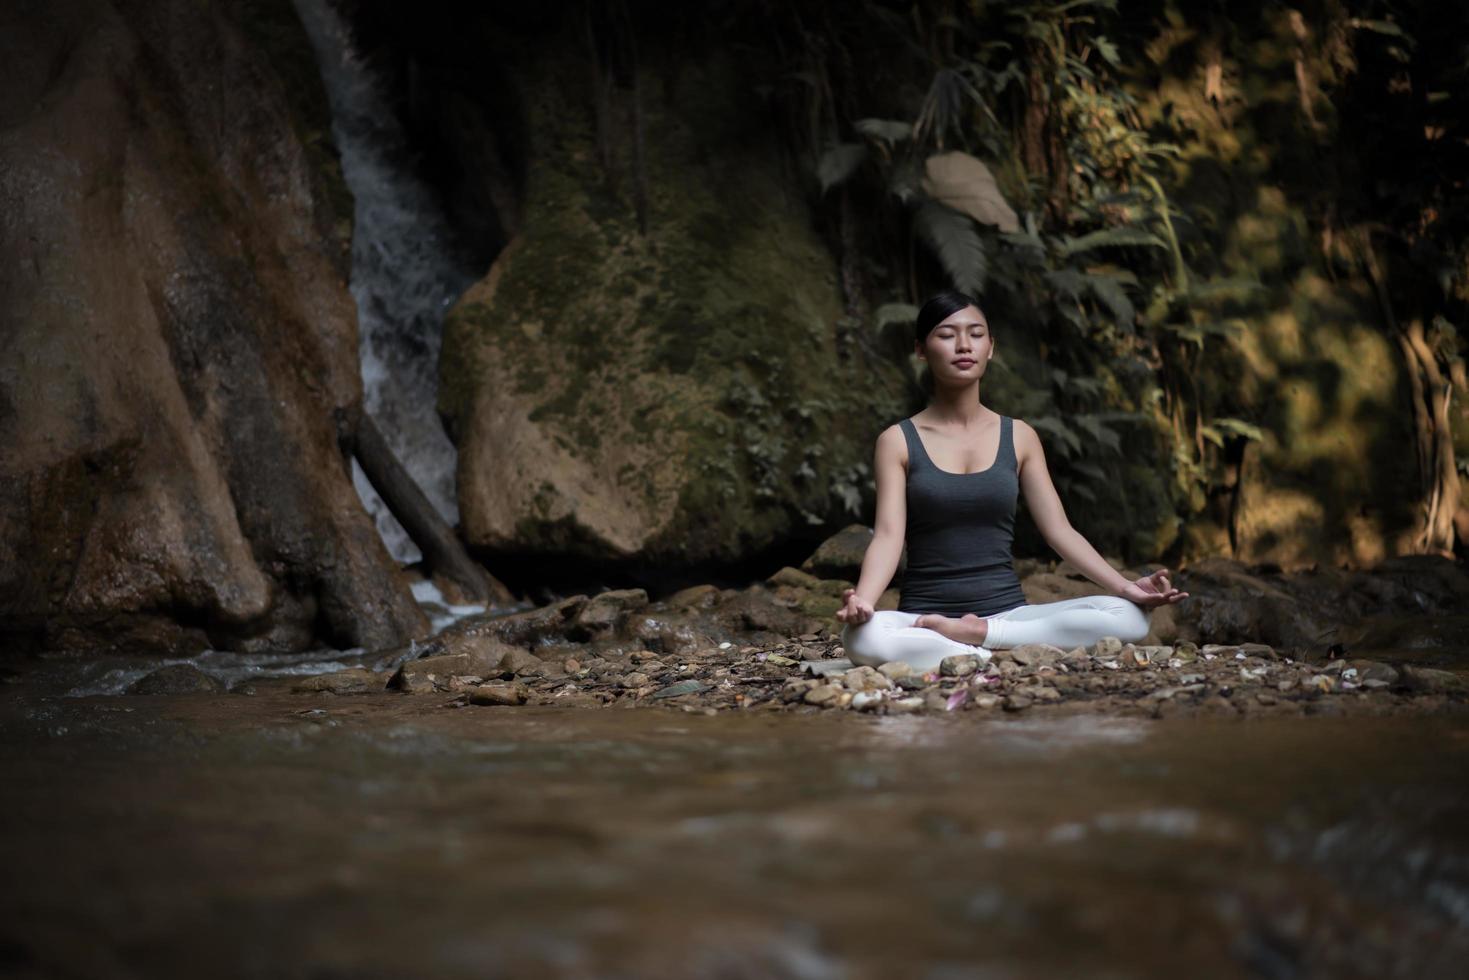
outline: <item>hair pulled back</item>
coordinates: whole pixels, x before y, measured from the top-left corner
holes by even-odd
[[[970,306],[980,309],[978,301],[965,293],[955,290],[945,290],[931,296],[919,310],[915,322],[915,340],[921,345],[936,326],[950,316]]]

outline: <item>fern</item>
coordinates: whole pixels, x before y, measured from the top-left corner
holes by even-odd
[[[916,319],[918,310],[914,305],[902,303],[888,303],[880,306],[874,311],[873,320],[873,325],[876,331],[881,332],[890,325],[896,323],[906,323],[910,324]]]
[[[1140,246],[1167,249],[1169,245],[1157,236],[1142,229],[1126,227],[1118,227],[1098,230],[1076,239],[1067,237],[1062,239],[1061,254],[1066,257],[1104,247],[1117,247]]]
[[[956,287],[964,292],[977,293],[982,291],[987,274],[987,257],[983,242],[970,218],[935,201],[925,200],[915,212],[914,219],[917,233],[933,250]]]

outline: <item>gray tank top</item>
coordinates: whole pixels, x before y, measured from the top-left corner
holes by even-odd
[[[899,422],[908,446],[906,547],[907,564],[900,592],[899,609],[905,612],[989,616],[1027,603],[1013,566],[1012,549],[1014,517],[1018,492],[1018,466],[1013,444],[1011,417],[1001,416],[998,454],[989,469],[964,475],[939,469],[929,457],[910,418]]]

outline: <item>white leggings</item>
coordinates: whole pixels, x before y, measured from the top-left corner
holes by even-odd
[[[849,657],[855,664],[873,666],[892,661],[903,661],[916,670],[926,671],[936,669],[944,657],[960,654],[975,654],[988,661],[991,650],[1040,643],[1068,649],[1092,644],[1105,636],[1115,636],[1125,642],[1139,642],[1149,631],[1148,615],[1133,602],[1116,596],[1097,595],[1035,605],[1025,604],[986,618],[988,629],[984,646],[971,646],[948,638],[933,630],[913,626],[919,614],[894,611],[877,611],[865,624],[845,626],[841,639]]]

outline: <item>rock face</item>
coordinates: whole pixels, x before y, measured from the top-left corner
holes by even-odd
[[[170,648],[392,644],[426,631],[426,624],[353,495],[342,446],[354,430],[361,397],[355,319],[318,178],[296,131],[286,86],[229,5],[183,1],[143,3],[64,2],[10,5],[0,42],[6,80],[0,89],[0,248],[6,263],[0,293],[0,622],[51,645]],[[271,17],[294,24],[288,3],[252,7],[252,30]]]
[[[644,50],[645,63],[663,66],[637,72],[644,137],[641,162],[634,142],[632,78],[605,90],[611,120],[601,138],[585,92],[565,80],[586,74],[576,39],[542,38],[533,55],[508,54],[526,109],[528,149],[522,229],[485,278],[464,296],[447,321],[440,404],[460,449],[459,496],[464,533],[472,544],[501,553],[537,553],[692,562],[742,557],[808,525],[852,514],[872,480],[866,466],[878,431],[905,413],[905,382],[896,366],[868,352],[844,327],[834,259],[813,229],[799,175],[779,151],[778,136],[726,54]],[[637,202],[646,190],[646,229],[640,230]],[[578,52],[572,65],[554,52]]]

